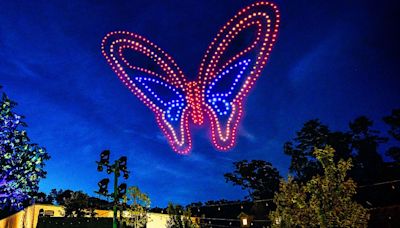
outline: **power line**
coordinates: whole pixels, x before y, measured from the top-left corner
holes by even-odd
[[[371,186],[378,186],[380,185],[391,184],[400,182],[399,178],[398,180],[387,181],[383,182],[374,183],[372,184],[359,186],[358,188],[363,188]]]
[[[272,199],[259,199],[261,200],[247,201],[235,202],[216,204],[207,204],[196,206],[190,206],[190,208],[194,208],[211,207],[217,207],[235,205],[241,205],[249,203],[254,203],[269,202],[274,200]],[[400,183],[400,179],[397,180],[387,181],[382,182],[378,182],[366,185],[358,186],[358,188],[363,188],[367,187],[383,185],[388,184]]]
[[[234,219],[216,218],[200,218],[200,221],[204,221],[199,223],[200,225],[204,225],[212,227],[234,227],[236,226],[233,226],[233,222],[241,224],[239,223],[241,223],[240,219]],[[253,225],[253,223],[261,223],[268,224],[272,221],[270,220],[252,220],[250,224],[252,227]],[[216,224],[212,223],[212,221],[215,222],[221,222],[219,221],[229,222],[229,225]],[[206,222],[207,221],[209,222]]]
[[[201,218],[199,219],[204,220],[219,221],[229,221],[234,222],[239,221],[240,223],[240,219],[234,219],[220,218]]]
[[[199,218],[202,220],[220,221],[225,221],[236,222],[240,222],[240,219],[236,219],[220,218]],[[252,220],[252,222],[269,222],[272,220]]]
[[[249,201],[233,202],[229,203],[213,204],[207,204],[196,206],[189,206],[192,208],[210,207],[217,207],[224,206],[235,205],[251,203],[257,203],[273,201],[273,199],[262,199],[260,200]]]
[[[214,227],[231,227],[231,228],[235,226],[229,225],[230,226],[225,225],[213,224],[203,223],[199,223],[199,225],[207,226]],[[237,227],[236,225],[235,227]]]

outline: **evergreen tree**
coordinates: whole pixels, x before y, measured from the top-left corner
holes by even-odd
[[[38,190],[39,181],[47,175],[44,169],[45,161],[50,158],[45,148],[31,142],[25,129],[26,125],[23,121],[23,117],[17,114],[13,110],[17,104],[12,101],[3,93],[0,103],[0,211],[4,212],[18,210],[27,205],[32,197]]]

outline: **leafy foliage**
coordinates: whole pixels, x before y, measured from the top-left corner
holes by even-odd
[[[32,197],[38,190],[38,186],[40,179],[45,178],[46,174],[44,170],[45,163],[50,157],[44,148],[36,144],[30,142],[27,133],[23,128],[27,125],[22,121],[23,117],[13,112],[16,103],[12,101],[3,93],[0,103],[0,179],[0,210],[6,210],[11,211],[20,209],[27,204]]]
[[[282,181],[280,185],[280,191],[274,195],[274,202],[278,208],[270,213],[270,218],[274,227],[293,227],[297,226],[304,227],[366,227],[369,217],[367,210],[352,200],[356,192],[356,184],[351,178],[347,178],[347,172],[351,169],[352,165],[351,159],[345,160],[334,161],[334,149],[328,146],[323,149],[318,149],[314,150],[314,155],[322,168],[324,174],[315,176],[305,183],[297,182],[290,177],[287,182]]]
[[[43,192],[39,192],[32,194],[32,195],[35,200],[35,203],[46,204],[52,204],[53,200],[51,197],[47,195]]]
[[[52,201],[53,204],[54,202],[59,205],[65,205],[65,201],[66,199],[71,197],[71,194],[74,192],[71,190],[65,190],[59,189],[61,190],[53,189],[50,192],[50,194],[48,196]]]
[[[228,173],[224,174],[225,179],[227,182],[231,182],[235,185],[238,185],[249,192],[249,196],[253,199],[259,199],[272,198],[275,192],[279,187],[279,181],[280,177],[279,172],[276,168],[273,167],[271,163],[261,160],[253,160],[249,162],[246,160],[242,160],[244,161],[234,162],[235,169],[232,173]]]
[[[66,213],[66,217],[75,217],[80,216],[84,214],[88,216],[92,216],[95,209],[99,209],[110,210],[113,204],[105,200],[94,197],[90,197],[85,193],[81,191],[75,191],[67,189],[68,190],[62,190],[52,189],[48,195],[42,193],[38,193],[36,197],[37,198],[36,202],[41,203],[56,204],[68,208],[68,213]],[[82,210],[85,206],[87,210]]]
[[[76,191],[70,193],[69,197],[64,198],[65,217],[82,217],[89,216],[93,217],[95,215],[94,212],[94,208],[90,208],[89,205],[89,196],[81,191]]]
[[[137,186],[133,186],[128,188],[127,193],[124,197],[123,201],[125,202],[123,203],[131,202],[130,206],[127,209],[128,214],[129,216],[128,217],[124,217],[123,220],[128,226],[131,226],[137,228],[141,227],[145,227],[147,222],[148,222],[148,214],[147,214],[149,210],[151,201],[147,194],[141,192],[139,188]]]
[[[169,215],[169,219],[167,223],[167,228],[196,228],[197,226],[192,222],[191,217],[191,211],[190,209],[184,210],[183,206],[178,205],[174,205],[170,202],[167,209],[167,211]]]

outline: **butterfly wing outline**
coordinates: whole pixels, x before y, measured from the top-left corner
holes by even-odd
[[[208,48],[200,66],[199,73],[199,82],[201,90],[202,101],[206,115],[210,121],[211,128],[212,142],[215,147],[220,150],[226,150],[230,149],[234,146],[239,123],[243,115],[243,102],[257,79],[260,75],[267,61],[273,46],[276,40],[280,19],[278,8],[275,4],[266,2],[257,2],[247,7],[240,11],[230,20],[224,25]],[[252,36],[247,36],[247,32],[253,32]],[[246,43],[249,45],[242,45]]]
[[[102,52],[112,69],[127,88],[155,113],[156,120],[172,147],[177,153],[186,154],[190,151],[192,144],[188,124],[188,120],[191,112],[186,99],[186,80],[182,72],[172,58],[160,48],[147,39],[136,34],[124,31],[109,32],[102,41]]]

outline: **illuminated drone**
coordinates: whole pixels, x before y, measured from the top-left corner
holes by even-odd
[[[187,154],[191,149],[192,145],[189,122],[198,125],[208,122],[211,128],[212,143],[218,150],[228,150],[234,146],[239,123],[243,113],[243,102],[259,76],[265,65],[276,40],[280,19],[278,8],[275,4],[267,2],[258,2],[244,8],[225,24],[211,43],[206,52],[200,66],[197,80],[189,82],[172,57],[152,42],[141,36],[130,32],[122,31],[111,32],[105,36],[102,42],[102,52],[112,69],[129,90],[154,112],[157,122],[174,150],[181,154]],[[247,41],[246,46],[242,44]]]

